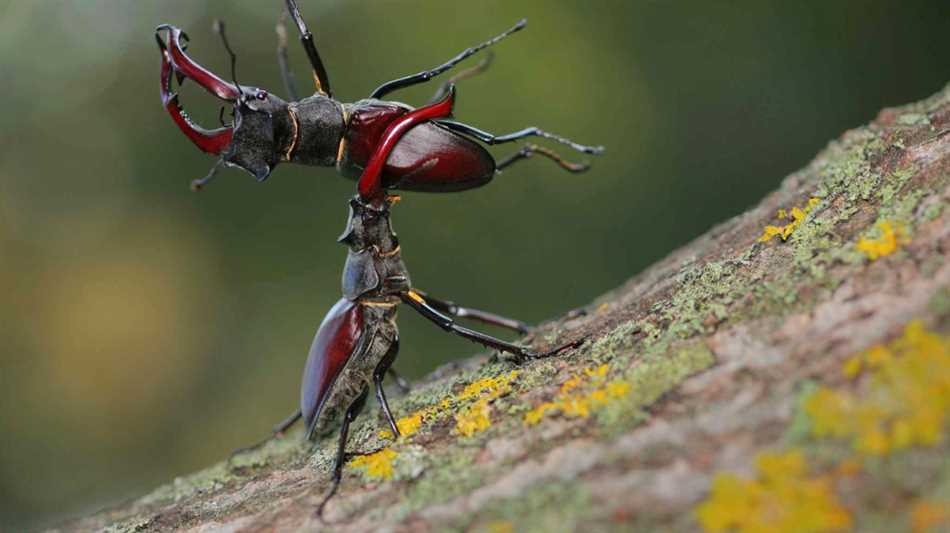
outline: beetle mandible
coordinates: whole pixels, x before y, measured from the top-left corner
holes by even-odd
[[[319,515],[340,484],[349,425],[362,409],[371,383],[394,437],[400,434],[381,385],[398,352],[399,340],[395,319],[397,305],[404,303],[445,330],[485,346],[514,355],[517,361],[554,355],[580,344],[583,338],[540,352],[460,326],[454,318],[468,318],[525,333],[530,330],[525,323],[429,296],[412,285],[390,219],[390,208],[400,197],[388,194],[389,190],[454,192],[482,186],[510,164],[539,153],[569,172],[584,172],[590,165],[566,161],[550,149],[529,143],[500,163],[472,139],[491,145],[537,136],[550,139],[585,153],[600,154],[604,148],[583,145],[534,127],[498,137],[450,118],[455,96],[455,82],[485,69],[487,61],[460,73],[442,85],[428,105],[416,109],[380,98],[393,91],[428,81],[525,26],[524,19],[501,35],[465,50],[440,66],[382,84],[366,99],[347,105],[333,98],[327,74],[313,40],[294,0],[289,0],[278,24],[278,59],[290,102],[261,89],[239,84],[234,73],[235,58],[221,24],[215,25],[231,57],[232,82],[226,81],[198,64],[185,53],[186,34],[172,25],[160,25],[155,34],[162,55],[160,92],[164,107],[184,134],[202,150],[221,157],[207,177],[192,182],[196,190],[212,179],[221,164],[241,168],[263,182],[279,162],[336,167],[343,176],[358,178],[357,193],[350,201],[346,228],[338,240],[349,248],[342,279],[343,296],[329,311],[315,335],[304,371],[300,408],[273,429],[276,436],[303,419],[306,439],[313,440],[340,420],[340,436],[331,488],[317,509]],[[233,123],[210,131],[190,120],[171,88],[173,77],[180,84],[189,78],[217,97],[233,104]],[[282,21],[287,14],[294,20],[312,68],[316,91],[313,95],[299,100],[287,65],[286,36]]]

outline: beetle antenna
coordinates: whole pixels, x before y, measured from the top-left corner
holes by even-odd
[[[230,62],[232,79],[239,95],[239,103],[243,101],[243,92],[236,78],[236,55],[230,45],[226,35],[224,22],[220,19],[214,19],[212,26],[213,31],[221,37],[223,44],[230,57]]]
[[[225,161],[221,157],[210,170],[206,176],[200,179],[191,180],[190,187],[193,192],[201,191],[204,187],[216,177],[218,171]]]

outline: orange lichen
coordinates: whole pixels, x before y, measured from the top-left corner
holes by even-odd
[[[868,373],[868,386],[860,392],[821,387],[806,400],[804,408],[813,421],[812,432],[817,437],[834,437],[850,440],[855,450],[867,455],[881,455],[912,446],[932,446],[944,440],[944,426],[950,412],[950,340],[927,331],[920,321],[913,321],[906,326],[902,335],[890,343],[876,346],[851,358],[843,364],[842,373],[851,379],[864,372]]]
[[[809,478],[802,452],[794,450],[784,453],[762,453],[756,459],[757,479],[746,480],[727,473],[720,473],[713,479],[711,496],[696,509],[698,521],[706,531],[716,532],[734,530],[744,533],[772,532],[777,533],[812,533],[848,530],[852,524],[851,515],[839,503],[832,490],[830,479],[822,477]]]
[[[872,261],[892,254],[901,246],[909,242],[904,228],[900,223],[889,221],[882,221],[876,224],[877,236],[873,238],[862,237],[855,246],[862,252]]]
[[[364,470],[366,477],[373,479],[379,479],[388,480],[393,478],[393,467],[392,462],[399,454],[388,447],[371,454],[359,456],[355,458],[350,462],[350,466],[354,468],[359,468]]]
[[[763,233],[758,239],[758,242],[767,242],[776,236],[781,237],[782,241],[786,241],[790,237],[794,230],[800,226],[806,217],[821,201],[817,198],[810,198],[804,208],[793,207],[789,213],[784,209],[779,209],[775,217],[780,220],[784,220],[791,217],[791,221],[782,226],[768,225],[764,228]]]
[[[605,406],[613,399],[623,398],[629,392],[630,384],[619,380],[604,383],[609,368],[607,364],[594,368],[587,368],[581,373],[570,378],[562,384],[558,396],[552,401],[543,402],[525,414],[523,420],[528,425],[534,425],[541,421],[547,413],[558,412],[570,417],[585,417],[589,416],[593,408]],[[576,393],[575,389],[594,383],[597,387],[586,393]]]
[[[950,527],[950,502],[920,501],[913,506],[910,515],[912,531],[918,533],[934,532],[938,531],[937,526],[941,526],[941,531],[946,531],[946,527]]]

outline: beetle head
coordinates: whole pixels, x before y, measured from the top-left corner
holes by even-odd
[[[225,81],[190,58],[184,51],[188,38],[180,28],[163,24],[156,29],[156,39],[162,55],[160,91],[163,105],[183,133],[202,151],[220,156],[225,164],[243,169],[260,181],[265,179],[280,160],[282,149],[292,137],[286,102],[262,89]],[[205,129],[190,118],[180,103],[178,93],[172,91],[172,77],[181,85],[187,79],[191,79],[211,94],[233,106],[233,122],[212,130]]]
[[[369,202],[356,195],[349,200],[349,215],[345,231],[338,237],[338,242],[345,244],[355,250],[361,250],[371,244],[375,244],[388,250],[398,246],[398,238],[393,230],[390,218],[390,206],[398,200],[399,196],[388,196],[378,202]]]

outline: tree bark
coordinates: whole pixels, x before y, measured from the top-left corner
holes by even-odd
[[[922,102],[882,111],[871,125],[847,132],[754,208],[718,226],[578,312],[543,326],[526,341],[541,349],[585,337],[585,344],[560,356],[516,367],[502,357],[484,355],[439,369],[391,405],[414,433],[393,444],[378,432],[385,427],[372,404],[351,431],[349,450],[389,450],[348,463],[341,488],[321,520],[312,516],[328,485],[336,438],[323,439],[312,453],[294,433],[247,454],[161,487],[141,499],[63,525],[61,529],[159,530],[498,531],[650,530],[686,531],[747,526],[775,487],[810,481],[824,493],[804,503],[828,511],[812,521],[779,495],[772,525],[780,532],[786,519],[812,531],[843,529],[895,531],[950,526],[950,447],[943,436],[947,412],[929,413],[946,398],[925,402],[937,439],[906,443],[895,436],[883,450],[862,449],[860,428],[849,432],[847,418],[882,390],[871,361],[862,366],[862,352],[874,346],[907,359],[915,356],[900,346],[912,323],[945,350],[950,324],[950,212],[950,87]],[[820,428],[837,406],[845,411],[840,427]],[[817,392],[850,401],[847,407],[815,401]],[[768,458],[784,458],[784,467],[769,471]],[[913,379],[948,378],[930,366],[933,376],[915,374]],[[741,497],[718,491],[731,483]],[[730,504],[739,509],[740,518],[729,519]],[[897,419],[882,422],[889,432]]]

